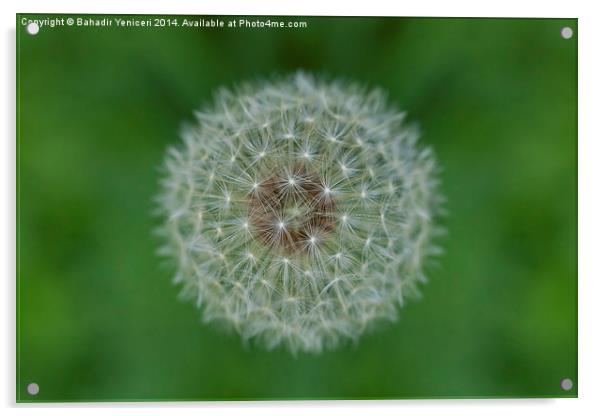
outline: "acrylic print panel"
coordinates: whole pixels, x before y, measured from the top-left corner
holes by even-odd
[[[18,235],[17,398],[19,402],[107,401],[577,397],[576,287],[577,23],[576,19],[519,19],[66,15],[17,15]]]

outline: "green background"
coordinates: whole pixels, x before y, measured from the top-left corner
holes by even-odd
[[[18,144],[18,222],[17,401],[180,400],[344,398],[518,397],[575,397],[577,393],[577,21],[573,19],[296,18],[308,22],[308,29],[42,28],[37,36],[28,36],[17,15]],[[440,220],[449,232],[440,242],[446,251],[431,269],[421,300],[407,302],[395,324],[384,324],[355,344],[318,355],[291,356],[285,349],[268,352],[218,328],[200,324],[200,314],[191,303],[178,300],[179,288],[171,284],[171,272],[154,253],[160,242],[151,234],[159,220],[153,216],[153,198],[158,190],[159,170],[166,146],[177,142],[180,123],[193,120],[192,110],[209,101],[216,87],[301,69],[386,88],[393,104],[408,111],[410,119],[420,123],[424,142],[433,146],[442,167],[441,179],[448,215]],[[32,381],[40,385],[39,395],[28,397],[25,386]],[[559,383],[567,376],[576,382],[572,391],[564,392]],[[567,41],[560,36],[562,26],[572,26],[576,35]]]

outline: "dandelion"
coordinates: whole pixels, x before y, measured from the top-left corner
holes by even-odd
[[[176,281],[183,286],[184,293],[196,300],[206,321],[219,321],[236,330],[245,340],[254,339],[270,349],[283,344],[291,351],[316,352],[339,345],[345,339],[356,340],[375,321],[395,318],[405,296],[416,291],[416,284],[424,280],[424,258],[432,252],[433,219],[439,205],[435,175],[436,165],[430,148],[418,145],[418,131],[404,122],[404,114],[388,107],[381,91],[370,91],[340,82],[326,82],[300,72],[280,80],[243,85],[234,91],[220,90],[213,105],[197,113],[197,123],[183,130],[183,143],[168,149],[159,205],[166,220],[162,229],[168,244],[161,250],[177,263]]]

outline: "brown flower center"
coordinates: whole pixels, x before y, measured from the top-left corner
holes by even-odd
[[[256,237],[264,244],[286,254],[291,254],[310,251],[312,247],[323,243],[328,236],[334,229],[335,202],[331,190],[324,185],[317,174],[309,171],[303,166],[296,166],[292,169],[284,170],[271,176],[260,183],[249,196],[249,218]]]

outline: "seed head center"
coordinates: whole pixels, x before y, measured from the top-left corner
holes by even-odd
[[[272,175],[258,186],[259,192],[251,193],[248,200],[249,220],[253,227],[254,237],[263,244],[272,248],[277,252],[287,254],[292,254],[308,252],[308,240],[313,244],[324,241],[329,234],[335,229],[335,202],[330,193],[325,193],[318,175],[303,166],[296,166],[288,171],[294,171],[294,176],[280,172]]]

